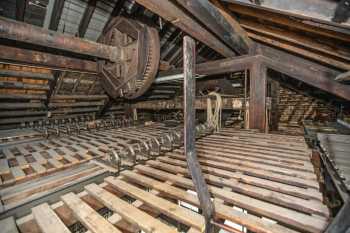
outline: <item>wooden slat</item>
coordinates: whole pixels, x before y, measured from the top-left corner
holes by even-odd
[[[45,203],[40,205],[33,208],[32,209],[32,213],[36,222],[43,233],[70,233],[70,231],[64,224],[56,214],[47,203]]]
[[[302,230],[307,230],[311,232],[320,232],[326,227],[327,223],[326,219],[321,217],[315,217],[295,211],[273,204],[255,199],[248,196],[243,195],[225,190],[214,186],[209,185],[208,187],[211,193],[216,197],[230,203],[234,205],[261,215],[289,225],[293,226]],[[149,168],[145,166],[138,165],[135,168],[144,174],[150,175],[158,179],[170,181],[177,185],[181,186],[185,188],[193,189],[193,184],[191,180],[186,178],[175,175],[157,170]]]
[[[185,224],[196,228],[201,231],[205,228],[204,218],[198,214],[195,213],[187,209],[181,207],[168,201],[140,189],[121,180],[115,179],[113,177],[109,177],[104,180],[110,184],[118,190],[126,194],[144,202],[151,207],[156,209],[166,215],[176,220]]]
[[[224,156],[220,156],[206,155],[202,153],[198,153],[199,160],[202,161],[208,161],[206,160],[221,162],[234,165],[235,166],[240,166],[263,171],[267,171],[280,174],[285,175],[292,177],[297,177],[302,179],[311,180],[316,180],[317,178],[315,174],[314,173],[294,170],[277,166],[260,163],[247,161],[231,158],[225,158]],[[185,158],[183,154],[178,154],[170,152],[170,153],[165,154],[172,158],[179,159],[183,159]]]
[[[33,158],[39,163],[42,164],[44,164],[48,161],[39,153],[41,152],[35,152],[33,153],[32,154]]]
[[[23,170],[18,166],[14,167],[11,167],[10,169],[13,176],[16,180],[18,180],[23,178],[27,175],[23,172]]]
[[[166,233],[177,232],[175,229],[168,226],[160,221],[149,215],[143,212],[137,208],[120,199],[112,194],[106,191],[97,185],[95,184],[89,184],[91,185],[85,186],[85,190],[92,196],[102,203],[110,209],[122,216],[125,220],[133,224],[138,226],[141,230],[147,233]]]
[[[57,153],[54,149],[50,149],[45,151],[51,156],[51,158],[58,160],[59,160],[63,157]]]
[[[304,163],[296,163],[292,160],[275,157],[275,158],[271,156],[272,157],[265,156],[261,153],[255,153],[251,155],[244,155],[240,154],[239,150],[231,149],[232,152],[221,152],[221,150],[217,150],[212,147],[205,148],[197,147],[197,150],[196,150],[198,154],[211,155],[216,155],[222,157],[228,158],[239,159],[243,161],[255,162],[279,167],[288,168],[296,170],[309,172],[313,173],[314,171],[313,167],[311,163],[305,161]],[[218,145],[214,147],[217,148]],[[182,150],[178,150],[179,152]]]
[[[16,147],[22,155],[26,155],[31,153],[26,149],[25,149],[23,145],[16,145]]]
[[[69,208],[72,211],[74,215],[87,229],[93,233],[121,233],[121,232],[105,219],[92,209],[89,205],[84,202],[76,195],[72,193],[69,193],[61,197],[61,199]]]
[[[28,166],[28,164],[25,158],[23,157],[25,156],[16,156],[16,161],[17,159],[18,164],[20,167],[24,167]]]
[[[16,225],[16,224],[13,217],[10,217],[0,220],[0,228],[2,233],[18,233],[18,231]]]
[[[254,149],[259,150],[263,149],[265,151],[281,153],[287,153],[285,152],[295,155],[304,155],[308,154],[308,151],[299,151],[295,150],[292,148],[282,148],[274,147],[258,144],[248,143],[243,141],[235,140],[233,139],[235,138],[231,138],[231,140],[226,140],[227,138],[220,137],[219,135],[211,135],[204,138],[199,139],[197,142],[200,144],[200,143],[209,142],[212,144],[218,144],[226,146],[239,146],[240,149],[248,149],[252,150]]]
[[[5,174],[10,173],[9,165],[8,164],[8,160],[6,159],[0,159],[0,174]]]
[[[47,169],[40,164],[36,162],[37,163],[31,163],[30,165],[36,173],[40,174],[45,172],[46,170]]]
[[[58,169],[59,168],[63,167],[63,164],[55,159],[49,159],[48,162],[56,168]]]
[[[328,215],[328,209],[323,205],[321,201],[309,201],[289,195],[282,194],[278,192],[264,189],[259,187],[253,186],[249,184],[244,184],[239,181],[241,180],[232,179],[228,178],[224,178],[220,176],[215,176],[211,174],[205,174],[204,177],[209,183],[221,186],[230,187],[233,191],[244,194],[250,196],[273,203],[303,212],[311,214],[318,214],[327,217]],[[183,174],[189,176],[187,169],[183,168],[182,170],[178,169],[176,173]],[[207,170],[202,168],[204,172]]]
[[[15,155],[8,149],[10,148],[3,148],[2,151],[5,155],[6,158],[9,159],[11,158],[15,158]]]
[[[227,140],[223,139],[208,138],[206,139],[202,139],[197,142],[197,145],[204,148],[205,146],[214,147],[218,145],[222,146],[222,149],[230,149],[234,148],[238,151],[243,151],[247,153],[249,152],[253,154],[254,153],[262,153],[263,155],[276,156],[277,158],[277,155],[283,158],[287,159],[289,158],[295,160],[295,159],[308,161],[310,156],[310,152],[299,152],[289,149],[282,149],[274,148],[270,146],[252,145],[247,144],[238,142],[228,142]]]
[[[236,165],[228,164],[219,162],[203,160],[199,160],[201,165],[205,165],[222,169],[230,171],[239,171],[245,174],[262,178],[269,179],[275,181],[300,187],[305,188],[309,188],[307,187],[318,189],[319,187],[318,183],[313,180],[307,180],[295,177],[291,177],[289,176],[271,172],[267,171],[261,171],[256,169],[248,168]],[[172,159],[167,157],[159,157],[158,159],[159,161],[179,166],[187,166],[185,161],[181,161],[176,159]],[[153,160],[149,162],[154,162]]]
[[[215,205],[215,216],[220,218],[229,220],[247,227],[251,230],[259,232],[267,232],[271,233],[276,232],[295,232],[286,228],[276,224],[272,225],[267,223],[263,219],[237,211],[229,207],[216,202]],[[166,183],[160,182],[154,179],[149,178],[131,171],[125,171],[121,174],[127,179],[137,183],[143,186],[158,190],[163,194],[172,198],[183,201],[196,206],[200,206],[199,205],[198,197],[181,189],[172,186]]]

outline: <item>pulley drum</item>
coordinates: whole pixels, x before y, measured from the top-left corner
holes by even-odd
[[[114,98],[122,97],[128,99],[134,99],[145,93],[154,80],[158,71],[160,56],[160,44],[158,30],[135,20],[122,17],[118,17],[111,26],[110,24],[104,37],[100,38],[100,42],[106,44],[118,47],[117,62],[105,61],[99,62],[99,69],[102,76],[101,82],[103,87],[110,96]]]

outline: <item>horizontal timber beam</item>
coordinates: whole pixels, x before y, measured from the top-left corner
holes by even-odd
[[[183,108],[183,98],[181,97],[179,98],[172,99],[166,100],[150,100],[142,101],[132,104],[132,108],[142,109],[147,110],[162,110],[166,109],[171,110],[182,110]],[[222,109],[225,110],[232,110],[236,109],[238,110],[242,108],[240,107],[234,108],[233,104],[232,106],[233,101],[240,101],[243,106],[244,99],[242,98],[235,98],[226,96],[222,96]],[[194,108],[197,110],[207,110],[207,98],[205,97],[200,96],[196,96],[195,104]]]
[[[0,38],[21,42],[38,46],[42,46],[78,54],[83,55],[114,61],[118,58],[118,48],[90,41],[84,40],[74,37],[51,31],[24,23],[0,17]]]
[[[237,71],[250,70],[253,64],[258,61],[263,62],[266,67],[289,76],[300,81],[342,98],[346,100],[350,100],[350,86],[344,85],[334,80],[340,73],[339,71],[325,67],[313,62],[276,50],[265,47],[262,47],[262,55],[257,55],[253,56],[247,55],[213,61],[202,63],[196,65],[196,75],[214,75],[237,72]],[[176,69],[169,72],[164,72],[160,73],[159,77],[164,77],[170,75],[181,74],[182,69]]]
[[[32,66],[50,69],[57,70],[63,70],[97,74],[97,63],[92,61],[84,60],[76,58],[71,58],[59,55],[51,54],[43,52],[29,50],[23,49],[2,45],[0,45],[0,63],[7,63],[26,66]]]
[[[0,77],[12,77],[27,78],[39,80],[53,80],[54,78],[52,74],[50,73],[37,73],[25,71],[13,70],[0,70]]]
[[[198,75],[202,75],[206,76],[213,75],[242,71],[250,68],[255,61],[261,57],[258,55],[242,55],[244,56],[239,56],[231,58],[222,59],[208,62],[200,63],[196,65],[196,74]],[[173,70],[166,72],[167,71],[159,73],[159,77],[161,77],[180,74],[182,73],[182,69],[173,69]]]

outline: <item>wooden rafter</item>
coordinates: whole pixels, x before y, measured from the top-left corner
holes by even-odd
[[[65,0],[55,0],[55,1],[53,9],[53,15],[52,15],[49,27],[50,30],[57,31],[60,19],[63,11]]]
[[[152,11],[165,19],[181,29],[193,37],[202,42],[216,51],[222,55],[226,57],[232,57],[236,55],[236,54],[233,50],[212,34],[205,29],[201,24],[197,22],[178,6],[171,1],[167,0],[162,1],[152,0],[136,0],[136,2],[142,5],[146,8]]]
[[[191,1],[191,4],[188,4],[188,1],[184,0],[176,0],[176,2],[186,9],[207,27],[219,38],[227,45],[239,54],[248,54],[252,43],[244,31],[239,24],[230,24],[226,18],[223,14],[223,10],[216,7],[208,1],[198,0]]]
[[[26,8],[27,1],[25,0],[17,0],[16,3],[16,20],[20,21],[24,21],[25,10]]]
[[[97,2],[97,0],[89,0],[88,4],[85,10],[82,18],[79,25],[78,32],[78,37],[84,38],[86,32],[88,28],[88,26],[90,22],[94,12],[96,8]]]
[[[104,34],[108,31],[110,26],[113,25],[114,20],[120,15],[123,9],[123,8],[125,1],[126,0],[118,0],[114,7],[109,19],[108,20],[105,25],[103,29],[102,34]]]

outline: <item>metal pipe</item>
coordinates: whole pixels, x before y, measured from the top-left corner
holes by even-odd
[[[195,70],[195,41],[191,38],[185,35],[183,44],[184,64],[184,115],[185,119],[184,126],[184,144],[186,159],[188,167],[189,173],[190,173],[198,196],[199,197],[200,207],[202,210],[205,218],[206,226],[205,233],[211,233],[215,230],[211,223],[214,213],[214,206],[211,200],[209,191],[206,183],[204,179],[200,165],[198,161],[195,149],[195,137],[196,139],[195,130],[195,110],[194,106],[195,102],[195,80],[194,76]]]
[[[350,129],[350,124],[340,119],[337,119],[337,123],[338,123],[343,126],[349,129]]]
[[[116,61],[119,55],[119,48],[85,40],[55,32],[47,30],[21,22],[16,21],[0,17],[0,38],[2,38],[40,46],[48,47],[69,52],[91,56],[113,61]]]
[[[160,83],[164,83],[174,81],[182,81],[184,79],[184,75],[181,73],[179,74],[169,75],[167,76],[159,77],[154,80],[154,83],[158,84]],[[205,75],[195,75],[196,80],[198,78],[202,78],[207,76]]]

